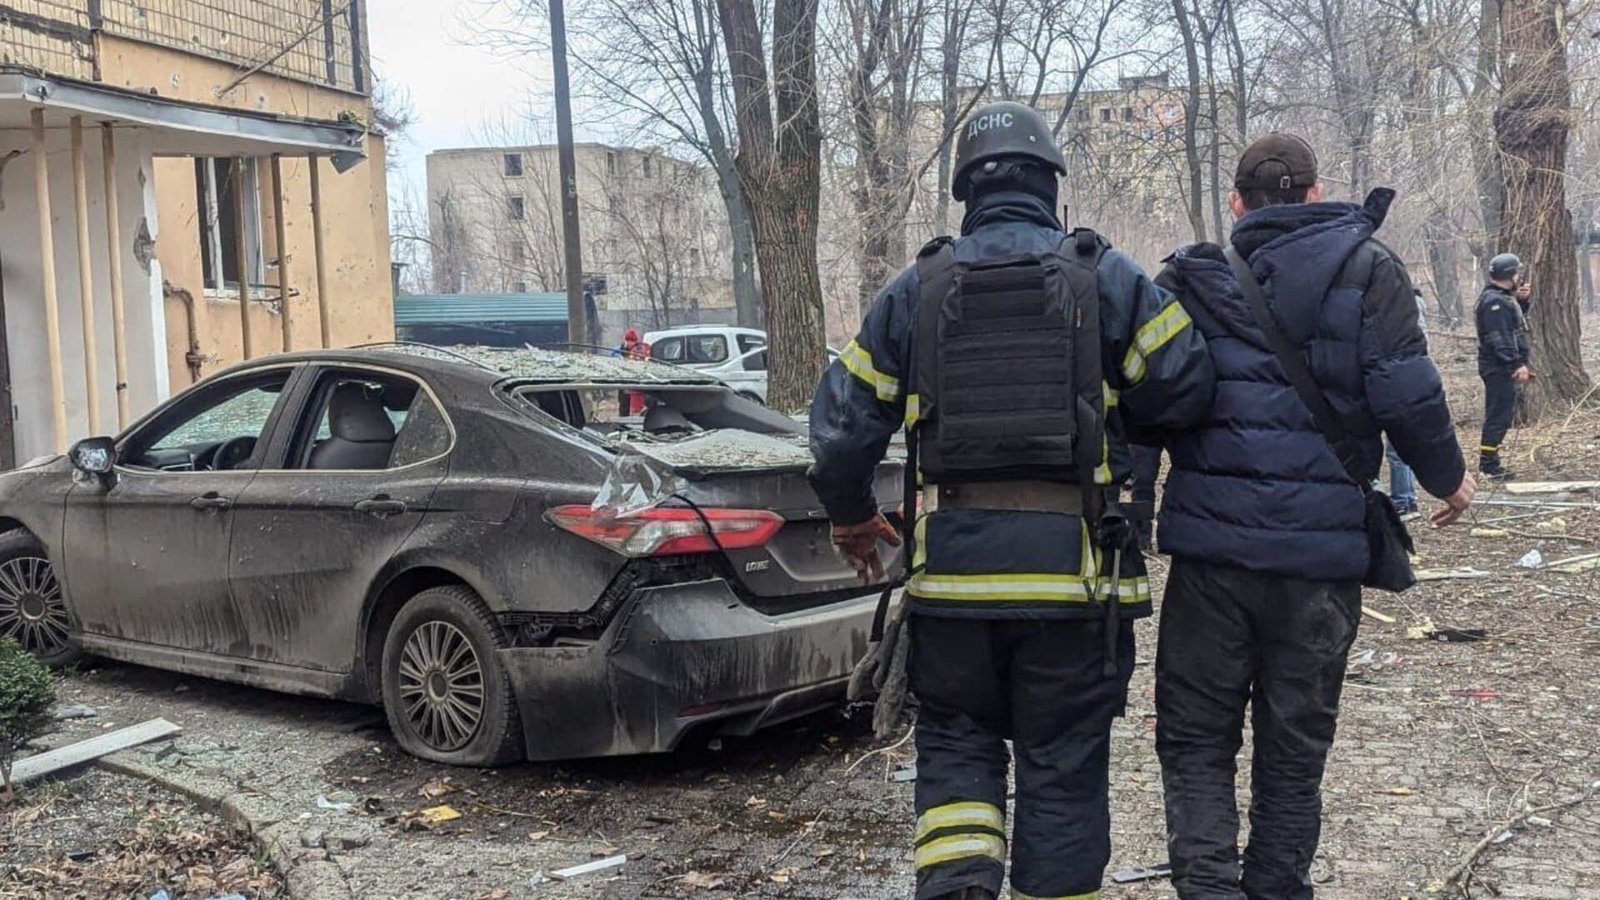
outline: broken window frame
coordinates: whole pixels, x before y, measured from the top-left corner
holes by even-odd
[[[260,171],[255,157],[195,157],[197,197],[199,201],[199,234],[204,290],[218,296],[231,289],[243,296],[237,275],[231,281],[227,278],[228,270],[237,268],[237,253],[226,237],[237,228],[230,192],[228,204],[222,204],[226,186],[231,185],[231,172],[234,165],[243,163],[242,182],[245,205],[244,218],[246,261],[246,285],[251,288],[263,287],[265,270]]]

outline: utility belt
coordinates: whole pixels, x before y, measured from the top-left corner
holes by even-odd
[[[924,513],[956,509],[1059,513],[1083,516],[1085,492],[1082,486],[1042,480],[1013,480],[1005,481],[965,483],[949,485],[926,485],[922,489],[920,502]]]

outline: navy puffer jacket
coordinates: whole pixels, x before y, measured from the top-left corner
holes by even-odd
[[[1209,420],[1196,430],[1166,437],[1172,465],[1160,517],[1160,550],[1172,555],[1309,580],[1357,580],[1369,565],[1362,493],[1331,450],[1269,348],[1222,252],[1215,244],[1196,244],[1177,250],[1156,282],[1176,293],[1205,338],[1217,372],[1216,400]],[[1311,373],[1360,446],[1359,476],[1370,480],[1380,471],[1384,432],[1430,494],[1446,498],[1458,488],[1465,470],[1438,373],[1428,356],[1409,279],[1402,263],[1372,236],[1382,222],[1394,193],[1378,189],[1362,204],[1324,203],[1275,206],[1252,212],[1237,223],[1231,241],[1248,261],[1286,338],[1304,349]]]

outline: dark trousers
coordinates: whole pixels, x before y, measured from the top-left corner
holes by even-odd
[[[1178,558],[1172,565],[1162,606],[1156,668],[1157,752],[1162,765],[1173,881],[1181,900],[1308,900],[1314,896],[1309,872],[1321,832],[1321,778],[1333,737],[1348,652],[1356,636],[1360,610],[1359,584],[1300,581]],[[1239,822],[1235,799],[1236,756],[1240,748],[1247,704],[1254,728],[1250,842],[1244,853],[1242,879],[1237,845]]]
[[[1483,454],[1491,455],[1498,454],[1501,445],[1512,424],[1517,401],[1516,386],[1509,373],[1495,372],[1481,375],[1485,386],[1486,408],[1480,450]]]
[[[1135,655],[1132,622],[1120,623],[1117,676],[1105,676],[1103,630],[1099,620],[1039,621],[953,619],[914,615],[911,620],[910,686],[920,703],[916,732],[918,775],[916,786],[916,898],[926,900],[977,886],[999,894],[1006,862],[1005,821],[1009,758],[1004,740],[1012,738],[1016,767],[1015,821],[1010,849],[1012,889],[1017,896],[1054,897],[1088,894],[1099,889],[1110,854],[1108,794],[1110,726],[1123,712]]]

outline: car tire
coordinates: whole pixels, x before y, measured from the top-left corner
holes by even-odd
[[[70,619],[53,565],[43,544],[27,530],[14,530],[0,535],[0,637],[12,637],[39,660],[53,667],[65,666],[79,659],[82,654],[72,634]]]
[[[385,640],[382,663],[382,697],[389,725],[400,746],[410,754],[430,761],[463,766],[498,766],[525,759],[522,728],[513,690],[496,651],[507,643],[492,615],[475,593],[463,586],[443,586],[425,590],[408,601],[393,621]]]

